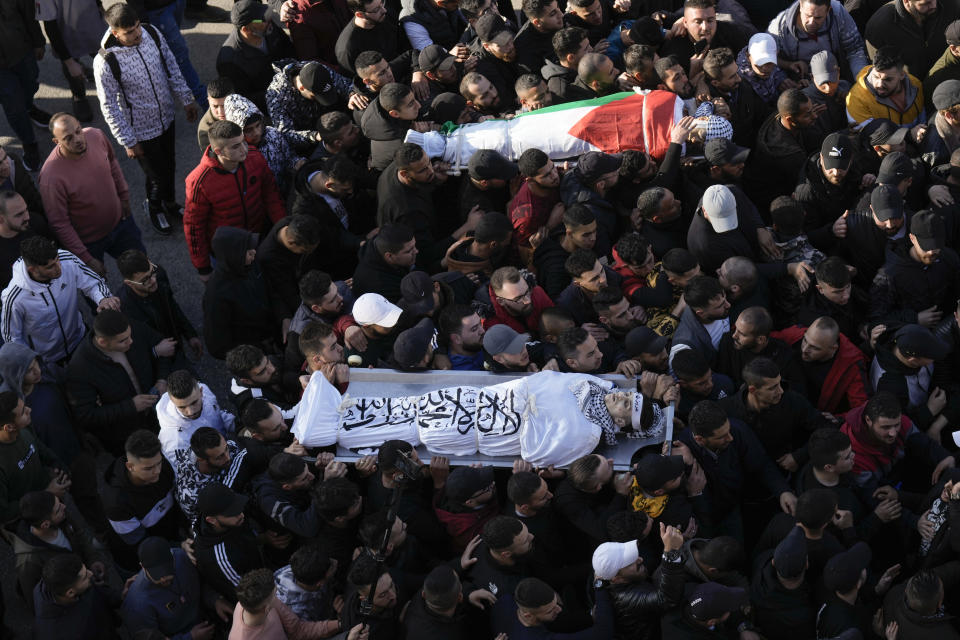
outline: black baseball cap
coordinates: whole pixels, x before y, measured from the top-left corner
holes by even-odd
[[[746,590],[742,588],[728,587],[715,582],[706,582],[696,588],[688,600],[688,605],[690,613],[694,619],[703,622],[714,619],[722,618],[726,613],[731,613],[747,605],[749,601]]]
[[[704,148],[705,159],[713,166],[720,166],[726,164],[738,164],[746,162],[747,158],[750,153],[750,149],[746,147],[742,147],[723,137],[718,138],[714,138],[707,142]]]
[[[138,557],[141,565],[153,580],[158,580],[165,577],[175,575],[175,564],[169,541],[156,535],[143,540],[138,547]]]
[[[412,368],[416,366],[422,361],[434,339],[436,331],[432,322],[429,318],[424,318],[413,327],[400,333],[394,344],[393,351],[394,360],[403,368]]]
[[[660,25],[651,16],[643,16],[633,21],[629,31],[629,38],[636,44],[643,44],[652,46],[657,49],[665,40],[664,32]]]
[[[404,276],[400,283],[401,298],[397,303],[402,309],[415,315],[425,315],[434,309],[434,282],[428,273],[421,271],[414,271]]]
[[[493,11],[488,11],[478,18],[474,24],[474,28],[478,38],[483,43],[489,43],[502,33],[506,31],[512,33],[512,31],[499,14]]]
[[[945,225],[943,219],[938,215],[932,211],[927,210],[916,213],[910,220],[910,225],[909,232],[916,237],[917,242],[923,251],[929,251],[941,249],[945,246],[946,234]]]
[[[895,185],[887,184],[878,184],[871,194],[870,204],[873,212],[879,221],[884,221],[894,219],[902,219],[904,215],[904,204],[902,195],[899,190]]]
[[[298,74],[300,81],[306,89],[313,93],[315,97],[315,101],[324,106],[332,106],[340,99],[333,82],[332,72],[324,65],[315,61],[305,63]]]
[[[270,8],[258,0],[238,0],[233,6],[231,10],[231,23],[238,28],[244,27],[257,20],[265,20]]]
[[[652,491],[659,490],[667,483],[682,475],[686,469],[682,456],[665,456],[658,454],[649,454],[640,458],[633,471],[634,476],[641,489]]]
[[[888,184],[897,185],[903,180],[914,175],[913,165],[909,157],[904,152],[896,151],[885,156],[882,161],[877,176],[877,182],[881,184]]]
[[[442,67],[444,71],[455,63],[455,57],[451,54],[439,44],[431,44],[420,51],[418,60],[420,69],[422,72],[433,71]]]
[[[598,180],[605,175],[618,171],[622,163],[622,158],[620,155],[608,154],[602,152],[590,151],[581,155],[576,169],[584,181],[592,183]]]
[[[903,143],[906,137],[907,132],[907,128],[898,126],[888,119],[880,118],[875,118],[861,129],[861,135],[866,136],[872,146],[891,144],[891,145]]]
[[[498,152],[493,150],[484,149],[475,152],[470,158],[468,165],[468,172],[471,178],[478,180],[500,179],[509,180],[517,175],[518,169],[515,163],[511,162]]]
[[[236,493],[226,486],[217,481],[206,486],[199,492],[197,500],[197,508],[201,517],[212,516],[219,516],[234,517],[242,513],[248,500],[246,496]]]
[[[661,353],[669,341],[668,337],[658,335],[653,329],[645,326],[640,326],[629,331],[625,339],[625,349],[628,357],[634,357],[642,353],[656,355]]]
[[[825,169],[845,169],[849,167],[852,160],[853,150],[850,139],[845,135],[838,133],[832,133],[825,138],[821,148],[821,156],[823,165]]]
[[[946,354],[947,348],[929,329],[917,324],[910,324],[902,327],[895,333],[894,340],[899,351],[907,357],[914,357],[936,359]]]
[[[795,526],[786,537],[776,546],[773,557],[773,562],[776,572],[785,579],[792,579],[800,577],[806,569],[808,560],[807,545],[803,532],[799,526]]]
[[[431,103],[430,108],[433,121],[439,123],[452,122],[456,123],[462,113],[467,106],[466,99],[457,93],[449,92],[445,92],[436,96]]]
[[[869,546],[863,542],[858,542],[849,549],[835,555],[828,560],[824,568],[823,577],[824,584],[829,591],[834,592],[847,593],[855,588],[863,572],[869,565],[871,558],[871,552]]]

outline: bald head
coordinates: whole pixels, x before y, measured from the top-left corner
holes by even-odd
[[[738,299],[752,292],[759,281],[759,270],[753,261],[748,258],[740,256],[734,256],[725,260],[717,271],[718,279],[731,299]]]
[[[614,85],[619,72],[614,66],[610,58],[603,54],[590,52],[584,55],[578,64],[577,75],[582,82],[598,92],[608,89]]]
[[[838,323],[832,318],[828,316],[822,316],[813,321],[804,335],[801,347],[801,354],[804,362],[823,362],[832,359],[838,350],[840,333]]]
[[[49,125],[53,141],[58,147],[61,154],[67,157],[78,158],[84,155],[87,146],[82,125],[72,114],[61,112],[51,117]]]

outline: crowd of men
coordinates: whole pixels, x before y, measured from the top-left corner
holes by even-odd
[[[216,59],[217,76],[200,80],[180,29],[185,1],[149,0],[100,7],[95,0],[11,0],[0,7],[0,103],[23,148],[22,157],[0,149],[0,479],[1,534],[15,554],[15,606],[31,612],[37,639],[232,639],[463,640],[960,638],[960,326],[960,0],[523,0],[520,12],[505,0],[237,0],[229,14],[232,28]],[[311,375],[322,376],[344,393],[355,367],[516,373],[545,371],[664,377],[678,392],[673,442],[636,452],[625,474],[600,454],[585,455],[564,469],[468,465],[438,455],[423,462],[410,442],[391,440],[353,463],[335,459],[334,448],[308,450],[289,432]],[[636,90],[673,92],[684,104],[662,158],[639,148],[554,159],[533,146],[512,159],[486,148],[451,168],[407,136]],[[181,225],[192,266],[205,285],[202,328],[187,319],[165,269],[148,255],[118,156],[121,147],[146,180],[144,214],[159,237]],[[46,39],[72,91],[72,113],[47,114],[32,103]],[[196,165],[186,178],[186,201],[177,203],[174,118],[179,107],[197,127]],[[228,397],[217,397],[196,373],[203,353],[225,362],[231,378]],[[107,131],[93,127],[88,81],[94,82]],[[44,161],[32,125],[47,127],[56,147]],[[123,277],[118,291],[105,281],[108,254]],[[202,1],[189,6],[195,16],[216,19]]]

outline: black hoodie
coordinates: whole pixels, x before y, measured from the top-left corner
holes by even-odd
[[[811,589],[805,580],[797,589],[787,590],[780,582],[772,563],[773,551],[767,551],[762,553],[758,559],[759,568],[755,574],[750,589],[751,602],[754,609],[754,620],[757,627],[766,637],[782,640],[806,640],[815,637],[814,623],[816,615]]]
[[[226,352],[235,346],[242,344],[262,345],[276,338],[279,333],[272,313],[266,284],[255,265],[247,266],[245,262],[246,251],[257,246],[257,235],[244,230],[230,227],[220,227],[214,234],[212,244],[217,259],[216,268],[206,287],[203,299],[204,321],[204,338],[210,355],[219,359],[225,358]]]
[[[888,329],[894,329],[903,324],[917,324],[917,313],[934,305],[946,315],[953,311],[960,294],[960,259],[952,248],[943,248],[938,259],[933,265],[926,265],[912,258],[910,254],[911,242],[908,236],[888,245],[885,264],[875,276],[870,293],[870,320],[876,322],[886,324]]]
[[[362,134],[371,140],[371,147],[370,166],[374,169],[383,170],[393,161],[395,153],[402,143],[411,122],[393,117],[381,106],[379,93],[370,103],[364,111],[361,121]]]
[[[549,90],[560,98],[560,102],[567,100],[563,97],[567,95],[568,86],[573,84],[576,81],[577,75],[576,69],[567,68],[562,66],[556,62],[549,60],[540,68],[540,73],[546,82]]]
[[[400,286],[401,280],[410,272],[410,268],[393,266],[387,263],[382,255],[377,249],[374,241],[369,241],[361,249],[359,263],[353,277],[353,292],[357,297],[369,292],[382,294],[387,300],[396,303],[402,296]]]

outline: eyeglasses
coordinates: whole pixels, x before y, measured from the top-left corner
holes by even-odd
[[[514,303],[521,302],[527,302],[531,301],[532,297],[532,293],[529,288],[525,293],[518,296],[514,298],[505,298],[501,296],[497,296],[501,301]]]
[[[134,284],[141,286],[147,286],[152,280],[156,278],[158,271],[158,267],[152,263],[150,263],[150,271],[147,276],[142,279],[137,281],[126,279],[124,281],[129,283]]]

